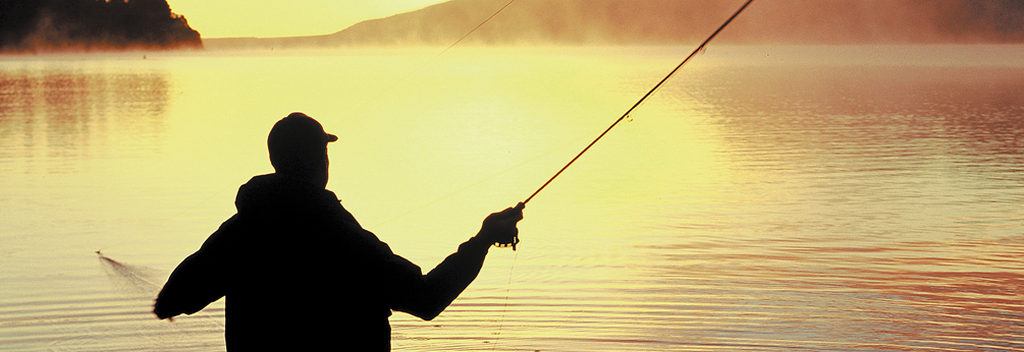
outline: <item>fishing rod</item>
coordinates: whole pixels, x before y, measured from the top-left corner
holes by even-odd
[[[556,178],[560,175],[612,129],[628,116],[649,97],[656,91],[680,69],[686,63],[706,46],[709,42],[741,13],[753,0],[747,0],[742,6],[678,65],[620,117],[616,120],[596,138],[539,188],[525,200],[521,204],[525,205],[552,182]],[[514,242],[519,242],[517,237]]]

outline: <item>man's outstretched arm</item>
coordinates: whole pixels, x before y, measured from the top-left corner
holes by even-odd
[[[220,241],[226,228],[235,218],[233,217],[224,223],[218,231],[211,235],[198,251],[185,258],[174,270],[161,290],[154,304],[153,313],[160,319],[167,319],[182,314],[192,314],[202,309],[212,302],[224,296],[224,283],[221,247]]]
[[[479,273],[489,248],[493,243],[509,243],[519,233],[515,224],[523,218],[522,210],[525,206],[521,203],[515,207],[491,214],[484,220],[480,231],[477,235],[460,245],[458,251],[450,255],[415,284],[399,288],[395,295],[394,310],[406,312],[425,320],[431,320],[441,313],[457,296],[463,292]]]

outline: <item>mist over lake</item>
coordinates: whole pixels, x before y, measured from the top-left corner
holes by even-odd
[[[711,46],[539,195],[526,208],[517,252],[493,247],[479,277],[440,317],[428,323],[402,313],[391,316],[393,350],[688,351],[812,351],[1024,350],[1024,94],[1024,47],[1009,45],[809,46],[725,46]],[[314,117],[341,140],[330,145],[331,179],[328,185],[358,220],[399,254],[429,270],[479,229],[485,215],[524,200],[693,50],[692,46],[628,46],[620,47],[457,47],[435,59],[438,48],[404,48],[136,53],[0,57],[0,268],[0,351],[223,350],[223,301],[169,324],[150,314],[153,299],[172,269],[233,213],[236,188],[253,176],[273,172],[266,153],[266,136],[275,121],[297,110]]]

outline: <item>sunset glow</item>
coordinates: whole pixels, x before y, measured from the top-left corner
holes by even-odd
[[[990,350],[1024,352],[1024,206],[1024,4],[1019,0],[756,0],[727,25],[722,23],[748,0],[556,0],[249,1],[170,0],[169,7],[203,37],[202,48],[110,45],[109,27],[137,34],[124,8],[158,4],[160,18],[188,27],[159,0],[51,0],[21,9],[26,19],[0,33],[0,263],[0,345],[3,351],[224,351],[232,319],[259,323],[264,336],[299,349],[314,335],[341,349],[363,350],[350,341],[370,335],[397,351],[809,351],[838,352]],[[457,297],[432,321],[387,300],[447,291],[423,284],[406,291],[394,281],[415,281],[458,252],[470,237],[473,261],[462,274],[441,277],[436,283],[461,281]],[[164,316],[153,312],[160,288],[183,277],[178,270],[200,247],[233,249],[207,257],[195,288],[219,287]],[[323,125],[291,141],[315,143],[290,173],[270,163],[271,126],[298,111]],[[489,247],[486,216],[528,199],[517,232],[518,249]],[[333,333],[368,321],[347,313],[360,308],[377,314],[379,333],[340,338]],[[246,304],[238,293],[266,289],[274,293]],[[376,257],[410,270],[375,272]],[[236,236],[224,241],[210,236],[226,222]],[[280,181],[274,188],[249,188],[253,178]],[[255,214],[241,204],[272,194]],[[78,23],[91,24],[91,39],[74,36]],[[51,26],[55,7],[72,20]],[[354,292],[371,299],[338,299]],[[72,3],[104,11],[76,11]]]

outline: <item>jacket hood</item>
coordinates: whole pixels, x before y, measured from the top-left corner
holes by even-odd
[[[268,174],[254,177],[240,187],[235,202],[236,208],[239,214],[274,214],[302,212],[300,213],[309,213],[315,210],[328,208],[332,205],[336,207],[340,203],[333,192],[308,182],[275,174]]]

